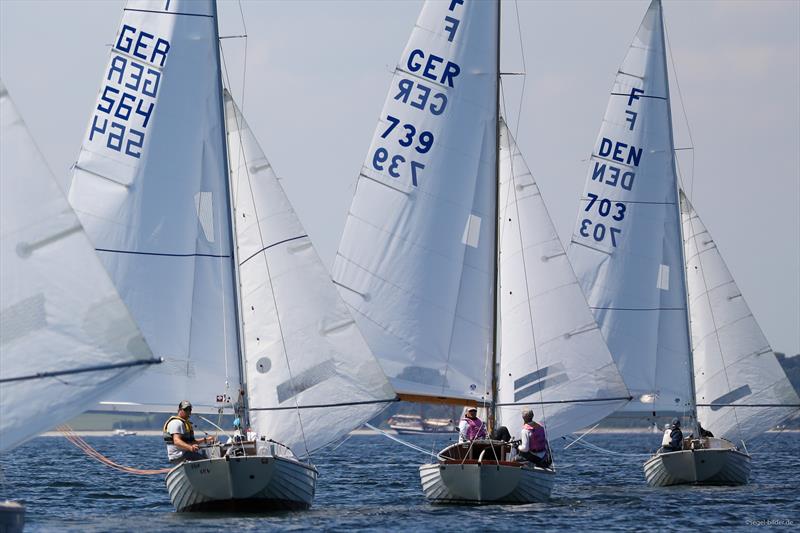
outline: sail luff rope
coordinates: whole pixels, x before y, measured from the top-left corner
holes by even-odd
[[[152,469],[141,469],[118,464],[105,456],[99,452],[86,442],[83,438],[76,434],[72,428],[66,424],[56,427],[68,441],[83,452],[88,456],[109,467],[124,473],[139,475],[156,475],[168,473],[172,468]]]

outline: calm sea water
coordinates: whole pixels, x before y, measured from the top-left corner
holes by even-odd
[[[577,446],[563,451],[564,442],[555,444],[558,474],[551,502],[518,506],[435,506],[425,502],[416,467],[427,458],[380,435],[353,436],[334,451],[323,452],[314,459],[320,473],[314,505],[310,511],[250,516],[174,513],[166,491],[163,476],[136,476],[119,473],[89,459],[61,437],[40,437],[0,459],[5,477],[2,495],[23,501],[27,506],[26,531],[173,531],[177,528],[188,531],[302,530],[319,529],[350,531],[369,530],[438,531],[482,530],[486,531],[569,530],[695,530],[699,528],[752,529],[774,528],[797,531],[800,524],[800,433],[768,434],[750,445],[754,466],[750,484],[742,487],[675,487],[651,489],[645,483],[641,467],[646,455],[617,455],[595,452]],[[164,466],[165,452],[159,437],[88,437],[88,443],[118,463],[151,469]],[[660,435],[592,435],[587,438],[593,444],[621,454],[645,454],[660,443]],[[449,438],[426,436],[402,437],[428,449],[441,449]]]

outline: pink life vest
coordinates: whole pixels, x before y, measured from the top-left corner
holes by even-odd
[[[473,440],[477,438],[486,438],[486,432],[485,427],[482,421],[476,417],[475,419],[466,417],[464,418],[467,422],[468,426],[466,430],[466,435],[468,440]]]
[[[529,452],[536,453],[546,451],[547,447],[547,442],[544,427],[538,424],[532,425],[526,424],[523,425],[523,430],[526,430],[530,432],[529,439]]]

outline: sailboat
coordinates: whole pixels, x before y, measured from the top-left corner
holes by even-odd
[[[426,2],[397,68],[366,160],[361,170],[333,269],[333,279],[401,400],[486,407],[490,430],[503,424],[520,427],[522,407],[533,407],[552,440],[597,421],[627,402],[630,397],[596,325],[548,215],[535,182],[499,114],[499,2]],[[510,460],[510,444],[488,439],[446,447],[438,454],[436,462],[419,467],[424,494],[434,503],[524,503],[549,499],[556,470]]]
[[[309,455],[363,423],[396,398],[355,325],[246,122],[222,86],[216,2],[174,1],[128,1],[73,175],[70,198],[95,247],[153,351],[167,361],[161,371],[148,371],[131,385],[103,399],[108,408],[173,413],[181,399],[192,398],[194,414],[234,413],[243,423],[232,444],[211,446],[207,459],[179,464],[165,478],[170,497],[177,511],[304,509],[312,504],[318,474]]]
[[[634,397],[633,408],[641,413],[679,413],[688,417],[693,436],[684,441],[684,450],[653,455],[643,466],[648,484],[655,486],[682,484],[743,484],[748,481],[752,458],[736,445],[765,432],[798,409],[800,402],[729,272],[714,241],[683,191],[678,188],[661,1],[653,0],[618,73],[593,153],[569,254],[581,284],[626,383]],[[717,437],[703,438],[699,430],[700,423]]]
[[[146,367],[159,362],[152,354],[95,253],[79,222],[33,141],[4,84],[0,79],[0,336],[0,452],[8,452],[32,437],[85,411],[103,395],[134,377]],[[21,532],[24,520],[24,506],[0,500],[0,530]]]

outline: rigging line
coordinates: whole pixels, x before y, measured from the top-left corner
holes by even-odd
[[[120,369],[132,367],[159,364],[163,362],[163,358],[151,358],[112,364],[97,365],[58,371],[44,372],[0,379],[0,383],[5,383],[37,379],[52,378],[60,376]]]
[[[352,402],[345,402],[329,404],[297,405],[293,406],[273,407],[250,407],[250,411],[271,411],[292,410],[309,409],[326,408],[375,404],[390,403],[401,401],[399,397],[395,397],[390,399],[358,401]]]
[[[155,475],[168,473],[173,468],[153,469],[140,469],[121,465],[104,456],[90,445],[81,437],[75,433],[73,429],[66,424],[56,427],[69,442],[81,450],[88,456],[116,470],[130,474],[143,475]]]
[[[363,424],[370,429],[388,438],[393,441],[410,448],[423,454],[431,456],[438,459],[438,454],[431,453],[424,449],[418,446],[398,438],[395,436],[368,423]]]
[[[619,452],[603,448],[599,446],[593,444],[586,441],[580,441],[580,442],[576,439],[572,439],[573,442],[571,444],[577,443],[581,446],[593,451],[606,454],[613,455],[631,457],[650,457],[650,454],[640,453],[631,453]],[[571,437],[565,436],[561,438],[567,439],[571,439]]]
[[[240,263],[239,267],[243,265],[248,261],[259,254],[275,246],[303,238],[309,237],[306,234],[298,236],[292,237],[273,243],[262,248],[255,252],[246,259]]]
[[[572,446],[580,441],[585,437],[595,430],[596,428],[600,426],[600,423],[597,423],[596,425],[582,434],[575,440],[569,444],[564,448],[565,450],[570,448]]]
[[[101,252],[125,254],[150,256],[169,257],[198,257],[221,258],[231,258],[230,254],[219,254],[197,253],[182,253],[184,254],[176,253],[154,252],[146,252],[127,250],[123,250],[99,248],[95,248],[95,251]]]
[[[247,36],[248,34],[241,0],[238,0],[238,4],[242,25],[244,32],[244,56],[242,78],[242,86],[240,104],[241,113],[244,114],[245,106],[245,94],[247,70],[248,48],[249,42]]]
[[[693,194],[695,162],[695,155],[693,138],[690,125],[686,111],[683,97],[679,82],[677,71],[675,66],[674,57],[671,46],[667,29],[667,24],[662,15],[665,38],[669,52],[669,57],[674,77],[676,87],[678,91],[678,95],[687,129],[691,150],[691,163],[690,176],[691,182],[689,191],[692,198],[693,198]]]
[[[717,323],[710,296],[708,282],[705,273],[702,256],[698,253],[696,258],[705,291],[705,297],[708,307],[710,316],[714,330],[714,334],[722,363],[724,375],[729,392],[733,390],[727,368],[719,334]],[[695,226],[695,220],[699,218],[690,216],[688,221],[691,228],[692,237],[690,237],[694,242],[695,249],[699,252],[700,248],[700,242]],[[740,440],[744,440],[742,437],[742,431],[737,411],[733,407],[733,412],[739,434]],[[692,342],[692,351],[690,356],[694,358],[694,347]],[[695,405],[696,403],[697,387],[695,383]],[[686,291],[688,296],[689,289],[687,279],[687,284]],[[687,265],[684,265],[684,270],[686,270]],[[694,205],[690,208],[694,211]]]
[[[517,24],[521,57],[522,61],[522,87],[520,95],[520,100],[516,120],[514,138],[517,139],[520,125],[522,108],[526,88],[527,74],[526,60],[524,50],[523,39],[523,35],[521,27],[521,20],[519,15],[518,0],[514,0],[515,13]]]

